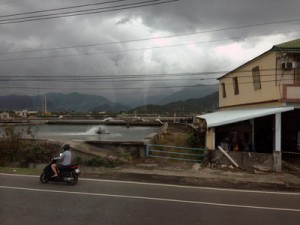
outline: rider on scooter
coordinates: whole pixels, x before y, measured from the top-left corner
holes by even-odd
[[[51,168],[54,174],[52,177],[58,177],[58,175],[57,170],[58,170],[62,168],[70,165],[71,164],[71,160],[72,156],[70,149],[70,145],[68,144],[64,144],[63,146],[63,150],[64,152],[58,157],[54,158],[54,160],[58,160],[61,162],[57,163],[53,163],[51,166]]]

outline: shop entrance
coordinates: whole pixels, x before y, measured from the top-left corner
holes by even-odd
[[[249,120],[227,125],[218,127],[216,129],[216,146],[221,146],[224,150],[231,151],[247,151],[261,153],[272,153],[273,151],[275,140],[274,128],[275,126],[275,115],[266,116],[254,119],[254,131],[252,133],[253,128]],[[254,133],[254,143],[253,140],[253,134]]]
[[[251,151],[253,150],[252,143],[252,130],[251,125],[249,120],[245,121],[244,121],[227,125],[218,127],[216,127],[216,146],[220,146],[226,151]]]

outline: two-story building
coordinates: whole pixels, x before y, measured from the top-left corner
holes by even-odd
[[[275,151],[286,151],[293,152],[300,151],[300,66],[300,39],[273,46],[270,50],[251,60],[230,72],[219,78],[219,111],[213,113],[197,116],[206,127],[206,147],[209,149],[215,149],[217,145],[223,145],[226,150],[239,151],[249,151],[265,153],[271,153]]]

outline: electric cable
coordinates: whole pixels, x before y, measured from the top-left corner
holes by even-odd
[[[135,79],[148,78],[166,78],[175,77],[180,78],[182,77],[188,79],[189,77],[204,76],[196,79],[203,80],[209,80],[213,79],[217,80],[221,77],[218,76],[226,74],[231,71],[214,71],[216,72],[209,71],[211,72],[180,73],[158,74],[134,74],[130,75],[126,74],[110,75],[57,75],[51,75],[47,74],[46,76],[34,75],[18,75],[10,76],[4,75],[0,76],[0,81],[37,81],[46,79],[50,81],[75,80],[87,80],[85,81],[92,80],[114,80]],[[248,75],[245,73],[252,73],[252,70],[241,70],[237,73],[239,73],[239,79],[246,78],[253,78],[253,75]],[[260,77],[265,77],[274,76],[274,73],[265,73],[260,75]],[[270,71],[275,71],[279,69],[263,69],[259,72]],[[226,77],[222,79],[231,79],[231,77]],[[219,77],[207,77],[212,75]]]
[[[245,37],[241,37],[224,39],[215,40],[198,42],[194,42],[179,44],[164,46],[159,46],[144,48],[129,49],[123,50],[106,51],[102,52],[85,53],[69,54],[65,54],[48,56],[44,56],[28,57],[24,58],[6,59],[0,59],[0,62],[21,61],[28,60],[37,60],[53,58],[52,59],[63,57],[68,57],[89,56],[105,54],[122,53],[123,53],[135,51],[141,51],[157,49],[167,48],[183,46],[187,46],[192,44],[197,45],[207,43],[211,43],[218,42],[227,41],[244,38],[250,38],[254,37],[265,36],[266,34],[262,34],[264,35],[254,35]],[[269,35],[274,34],[278,34],[295,32],[299,32],[300,30],[292,30],[294,31],[282,32],[268,34]]]
[[[139,42],[158,39],[164,39],[177,37],[184,36],[207,33],[223,31],[246,28],[251,26],[255,26],[258,24],[251,24],[253,25],[249,25],[234,27],[223,28],[210,30],[203,31],[193,32],[178,34],[164,36],[147,38],[138,39],[121,41],[103,43],[89,44],[78,45],[70,46],[57,47],[51,48],[37,49],[20,51],[0,52],[0,55],[10,54],[19,53],[25,53],[43,51],[62,50],[66,49],[81,48],[89,47],[102,46],[108,45],[121,44],[135,42]],[[300,31],[300,30],[294,30],[268,33],[271,34],[279,34],[292,32],[296,32]],[[221,39],[224,40],[231,40],[243,38],[244,37],[236,37],[238,38]],[[202,43],[207,43],[212,42],[210,41],[206,41]],[[251,37],[257,37],[257,35],[253,36],[248,36]],[[276,23],[281,23],[279,22],[273,22]],[[190,44],[194,44],[192,43],[187,43]]]
[[[101,13],[108,12],[117,11],[126,9],[130,9],[143,7],[150,6],[159,5],[178,1],[180,0],[169,0],[162,2],[161,1],[162,0],[152,0],[150,1],[146,1],[139,5],[136,5],[139,3],[126,4],[129,6],[123,5],[125,6],[115,6],[107,7],[107,9],[103,8],[105,10],[100,10],[96,11],[96,9],[89,10],[89,12],[84,12],[87,10],[82,10],[83,12],[74,12],[72,15],[72,12],[66,13],[57,13],[57,15],[44,15],[20,18],[12,19],[6,19],[0,20],[0,25],[18,23],[33,21],[45,20],[59,18],[71,17],[75,16],[88,15]],[[154,1],[158,1],[160,2],[152,2]],[[69,15],[64,15],[64,14],[68,14]],[[149,3],[146,2],[151,2]],[[93,12],[90,11],[95,11]]]
[[[193,88],[200,86],[217,86],[221,85],[219,83],[211,84],[207,84],[199,83],[201,84],[193,85],[185,85],[177,86],[179,85],[162,86],[164,87],[158,86],[151,86],[151,88],[177,88],[195,87]],[[279,80],[273,79],[271,80],[266,80],[259,82],[261,83],[265,83],[276,82]],[[246,81],[244,82],[238,82],[238,85],[243,84],[249,84],[254,82],[252,81]],[[281,82],[284,81],[292,81],[295,79],[291,78],[289,78],[281,80]],[[9,86],[4,86],[0,88],[13,88],[13,86],[7,87]],[[113,88],[117,90],[120,89],[124,89],[120,87],[115,87]],[[43,89],[47,89],[47,87],[38,87]],[[63,81],[53,81],[55,84],[55,82],[59,82],[61,83]],[[229,85],[233,85],[233,81],[232,83],[226,84]],[[128,89],[136,89],[135,87],[133,88],[125,88]],[[142,88],[137,88],[140,89],[144,89],[144,87],[140,87]],[[80,90],[82,89],[80,88],[76,88]],[[85,83],[83,82],[81,81],[81,83]],[[21,88],[23,87],[18,87]],[[49,82],[48,80],[47,82]],[[102,87],[101,89],[103,89]]]
[[[100,2],[96,3],[92,3],[88,4],[80,5],[65,7],[58,8],[52,9],[41,10],[29,12],[22,13],[18,13],[6,15],[0,15],[0,18],[11,17],[23,15],[38,14],[36,13],[48,12],[62,10],[78,8],[86,7],[91,6],[107,4],[126,1],[128,0],[111,0],[113,1]]]

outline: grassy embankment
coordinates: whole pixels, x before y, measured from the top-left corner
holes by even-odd
[[[37,168],[27,168],[11,167],[0,167],[0,173],[14,174],[31,175],[40,175],[42,170]]]

